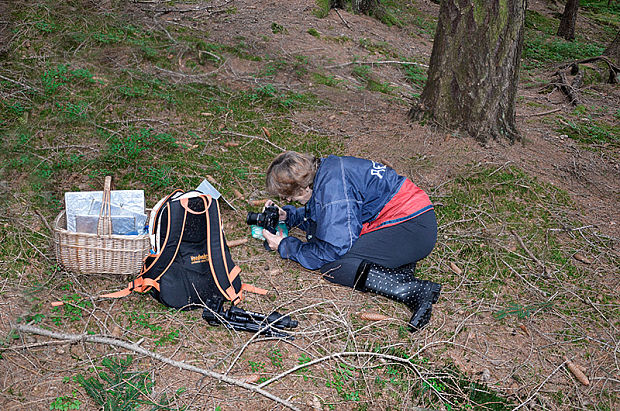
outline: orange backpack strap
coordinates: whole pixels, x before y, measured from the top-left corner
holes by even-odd
[[[129,284],[125,289],[115,292],[107,294],[101,295],[99,297],[106,298],[119,298],[124,297],[128,295],[133,291],[142,293],[150,291],[151,288],[154,288],[159,291],[159,282],[156,280],[139,276]]]
[[[243,283],[241,289],[243,291],[245,291],[261,295],[263,295],[267,294],[267,290],[251,285],[252,284]]]
[[[213,200],[208,196],[204,196],[207,212],[205,213],[207,229],[207,241],[210,270],[216,286],[224,297],[233,302],[233,304],[237,304],[243,299],[242,286],[239,274],[241,270],[232,260],[221,225],[219,205],[217,200]]]

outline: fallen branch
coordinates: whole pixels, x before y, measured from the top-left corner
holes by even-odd
[[[0,79],[2,79],[6,81],[12,82],[12,83],[20,85],[28,89],[38,91],[36,92],[40,92],[41,91],[37,88],[18,81],[12,79],[4,76],[0,75]]]
[[[219,373],[194,366],[181,361],[176,361],[162,355],[143,348],[135,344],[120,340],[103,336],[84,334],[73,334],[61,333],[50,331],[37,327],[29,325],[17,324],[16,330],[23,333],[30,333],[70,342],[83,342],[103,344],[123,348],[160,361],[172,366],[207,376],[229,384],[238,386],[262,395],[291,409],[298,410],[292,403],[272,394],[264,389],[260,386],[255,386]]]
[[[346,22],[346,20],[342,17],[337,8],[334,9],[337,14],[341,20],[345,25],[348,29],[351,29],[350,25]]]
[[[557,368],[555,368],[553,372],[547,376],[545,380],[540,384],[528,398],[519,405],[512,410],[512,411],[516,411],[520,409],[530,402],[542,388],[553,375],[565,365],[565,362],[561,363]]]
[[[246,238],[242,238],[240,239],[233,240],[227,241],[228,248],[229,247],[233,247],[238,246],[244,244],[248,242],[248,239]]]
[[[169,70],[154,66],[155,69],[163,73],[173,76],[182,77],[190,79],[201,79],[206,78],[211,76],[219,70],[219,69],[214,70],[207,73],[201,74],[188,74]]]
[[[52,233],[54,232],[49,224],[47,220],[39,211],[35,209],[34,211],[44,224],[51,234]]]
[[[542,116],[554,113],[561,110],[561,108],[557,108],[555,109],[543,112],[530,114],[522,114],[516,116],[518,117],[527,117]]]
[[[408,65],[415,65],[421,67],[428,68],[429,66],[421,63],[402,61],[391,61],[388,60],[384,61],[367,62],[361,61],[354,61],[337,65],[328,66],[326,69],[339,68],[344,67],[355,64],[364,65],[364,64],[369,65],[391,64]]]
[[[525,245],[523,241],[519,235],[513,230],[510,231],[517,240],[520,246],[525,250],[529,257],[537,263],[543,270],[543,275],[547,275],[546,267],[544,263],[539,260]]]
[[[267,139],[259,136],[256,136],[239,133],[230,131],[222,131],[221,134],[232,135],[247,138],[254,139],[258,139],[263,141],[282,151],[286,151],[286,150],[273,143]]]

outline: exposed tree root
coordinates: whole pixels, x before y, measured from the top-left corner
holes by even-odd
[[[579,96],[579,90],[583,82],[584,72],[579,69],[579,65],[600,61],[606,63],[609,69],[609,74],[607,82],[611,84],[617,84],[620,80],[620,68],[614,65],[612,61],[607,57],[603,55],[563,64],[554,74],[559,79],[554,85],[563,92],[568,97],[571,104],[576,106],[582,103]],[[568,68],[571,75],[575,76],[570,84],[569,83],[566,72]]]

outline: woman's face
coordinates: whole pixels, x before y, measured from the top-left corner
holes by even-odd
[[[308,187],[305,188],[294,195],[290,197],[285,197],[285,198],[289,203],[295,201],[296,201],[304,205],[308,202],[312,195],[312,191],[313,190]]]

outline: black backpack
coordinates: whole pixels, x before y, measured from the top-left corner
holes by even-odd
[[[225,299],[236,305],[242,300],[244,290],[264,295],[267,291],[242,282],[239,275],[241,270],[232,260],[221,225],[219,203],[210,196],[196,191],[185,192],[176,190],[158,202],[151,212],[149,227],[152,251],[144,260],[141,272],[125,289],[101,297],[124,297],[133,291],[142,292],[149,292],[153,297],[166,306],[184,310],[202,307],[220,307]]]

